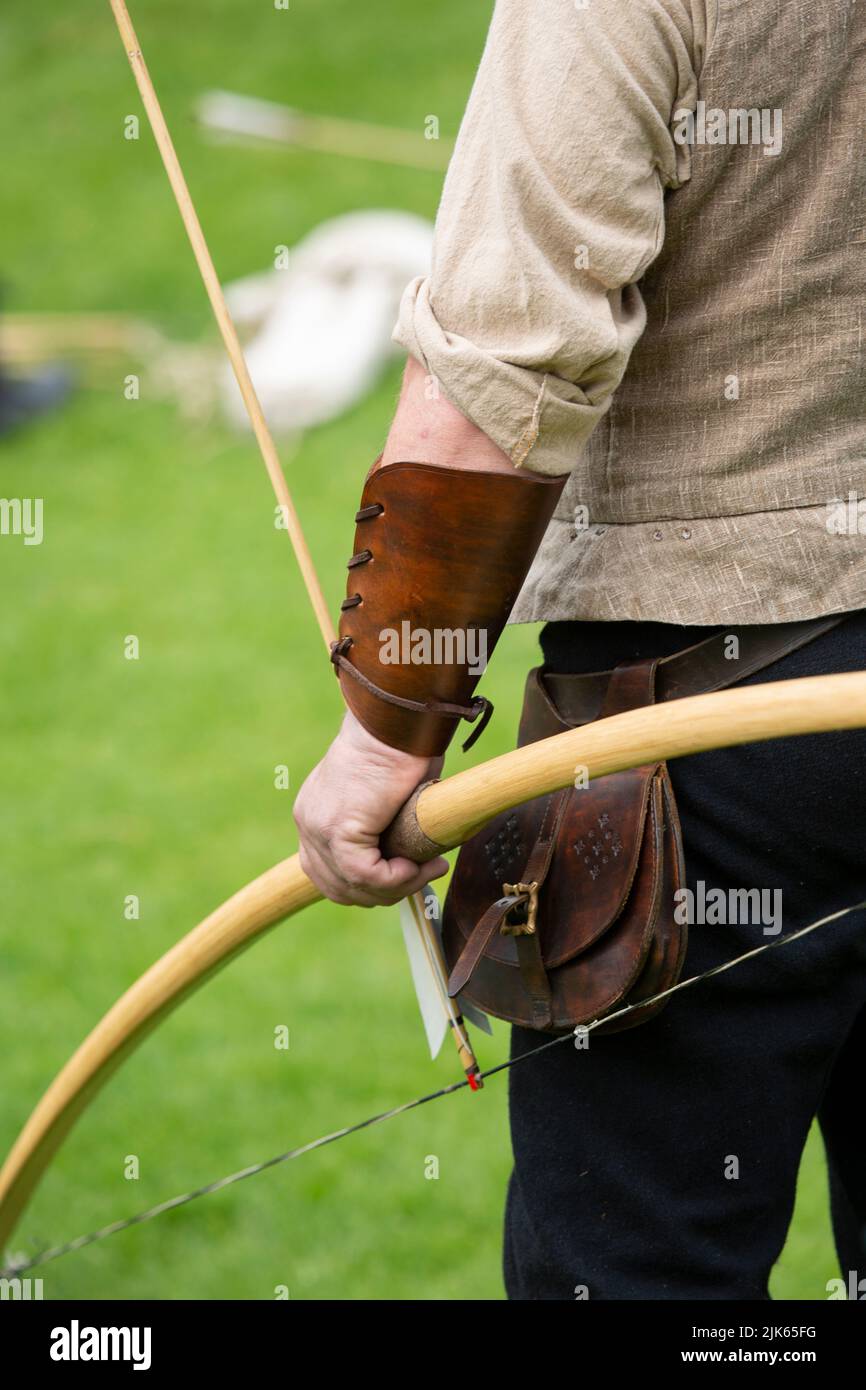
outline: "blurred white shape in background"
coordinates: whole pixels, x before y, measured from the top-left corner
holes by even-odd
[[[410,280],[429,271],[434,227],[427,220],[404,212],[372,210],[345,214],[321,224],[290,252],[287,267],[242,279],[224,287],[228,307],[245,342],[244,348],[252,379],[272,430],[293,433],[322,423],[344,412],[372,389],[387,359],[401,351],[390,341],[401,295]],[[221,370],[220,395],[226,415],[237,428],[249,429],[248,418],[229,366]]]

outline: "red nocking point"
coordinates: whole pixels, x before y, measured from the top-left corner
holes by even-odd
[[[476,1092],[483,1088],[483,1082],[477,1070],[467,1073],[467,1078],[469,1086],[472,1091]]]

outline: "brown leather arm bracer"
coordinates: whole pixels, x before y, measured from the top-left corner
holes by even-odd
[[[346,703],[367,730],[386,744],[424,757],[442,754],[462,718],[475,722],[474,741],[490,714],[489,701],[473,698],[476,684],[505,624],[545,530],[564,481],[517,473],[511,475],[400,461],[373,471],[368,477],[356,519],[355,552],[349,562],[347,597],[341,608],[340,639],[331,651]]]

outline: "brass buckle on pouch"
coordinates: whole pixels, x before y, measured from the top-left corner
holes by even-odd
[[[511,914],[517,911],[522,904],[515,905],[503,921],[500,931],[502,935],[515,936],[535,934],[538,908],[538,893],[539,885],[536,880],[531,883],[503,884],[503,892],[505,896],[520,896],[526,899],[526,915],[522,921],[509,921]]]

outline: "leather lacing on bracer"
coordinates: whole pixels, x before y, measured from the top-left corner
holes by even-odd
[[[394,706],[418,713],[463,719],[473,723],[480,718],[480,722],[463,744],[463,751],[467,751],[483,733],[493,713],[493,704],[485,697],[475,697],[467,706],[431,698],[422,702],[395,695],[376,685],[348,660],[346,653],[353,644],[352,636],[347,636],[331,643],[331,661],[337,674],[342,670],[352,677],[370,694]],[[355,520],[358,523],[380,517],[384,512],[384,504],[376,502],[356,511]],[[346,567],[350,570],[360,567],[373,559],[372,551],[366,548],[352,555]],[[358,606],[363,601],[361,595],[357,593],[346,598],[341,605],[341,611],[346,611]]]
[[[331,661],[337,671],[343,671],[354,679],[370,694],[394,706],[417,713],[464,719],[473,724],[480,717],[480,722],[462,745],[463,751],[470,749],[484,731],[493,713],[493,703],[485,697],[476,697],[466,706],[429,697],[426,701],[416,701],[393,694],[376,685],[348,660],[346,653],[353,644],[353,639],[347,636],[331,644]]]

